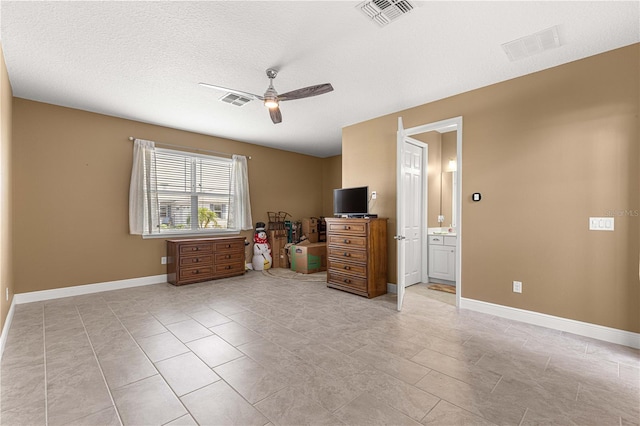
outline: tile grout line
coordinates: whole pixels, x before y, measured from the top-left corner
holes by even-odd
[[[490,390],[490,394],[494,392],[494,391],[497,387],[498,385],[502,380],[504,376],[505,375],[501,375],[500,379],[499,379],[493,387],[491,391]]]
[[[522,417],[518,425],[518,426],[522,426],[524,420],[529,410],[529,408],[527,407],[524,412]]]
[[[157,374],[162,380],[171,392],[189,415],[195,420],[195,418],[174,390],[168,383],[162,375],[156,366],[151,360],[133,336],[128,329],[124,324],[116,313],[115,313],[107,301],[107,306],[113,315],[115,316],[117,320],[135,344],[155,370]],[[137,381],[145,380],[147,378],[144,378]],[[129,384],[121,386],[123,387],[129,385]],[[162,326],[166,329],[164,325]],[[171,331],[167,329],[167,331]],[[179,418],[183,416],[177,417]],[[170,420],[172,421],[176,419]]]
[[[45,401],[44,399],[45,405],[45,425],[48,426],[48,399],[47,368],[46,345],[46,334],[45,329],[46,331],[45,316],[45,304],[43,304],[42,309],[43,343],[43,356],[44,360],[43,364],[44,370],[44,395]]]
[[[80,318],[80,320],[83,326],[83,329],[88,340],[102,378],[117,416],[121,426],[124,424],[117,406],[115,403],[111,390],[108,384],[101,365],[96,353],[95,349],[88,332],[83,318],[77,306],[78,305],[73,304]]]

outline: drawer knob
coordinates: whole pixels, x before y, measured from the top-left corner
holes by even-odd
[[[226,266],[225,269],[231,269],[231,266]]]
[[[345,252],[343,255],[345,256],[343,257],[350,257],[351,256],[350,253]]]
[[[197,258],[193,261],[196,263],[200,262],[199,261],[199,258]]]
[[[350,270],[351,269],[350,266],[344,266],[345,271],[346,270]]]
[[[350,242],[350,240],[349,239],[345,239],[344,242],[345,244],[349,244]]]
[[[197,274],[199,273],[199,270],[196,270],[192,273]]]
[[[344,279],[344,283],[348,283],[347,284],[351,283],[351,280],[349,279]]]
[[[232,257],[230,255],[226,255],[225,257],[226,259],[230,259]]]
[[[350,228],[350,226],[346,226],[345,224],[344,228],[345,230],[349,230]]]
[[[193,249],[192,247],[192,251],[197,251],[200,249],[198,247],[194,247]]]

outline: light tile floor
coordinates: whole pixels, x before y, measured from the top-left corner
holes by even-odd
[[[350,425],[567,424],[590,425],[637,425],[640,417],[640,351],[616,345],[464,310],[424,295],[421,287],[409,287],[402,314],[395,311],[395,295],[386,295],[370,300],[328,288],[323,283],[287,281],[252,272],[241,277],[180,287],[162,284],[16,306],[1,366],[1,424],[6,425],[190,425],[296,425],[309,424]]]

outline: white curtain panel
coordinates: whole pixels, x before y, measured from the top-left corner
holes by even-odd
[[[159,221],[159,206],[157,194],[157,182],[155,168],[155,143],[151,141],[135,139],[133,151],[133,165],[130,185],[129,204],[129,218],[130,234],[140,235],[147,234],[156,234],[160,232]]]
[[[243,230],[248,230],[253,229],[250,200],[248,178],[248,171],[247,160],[245,156],[237,155],[232,155],[232,175],[233,200],[230,213],[233,228]]]

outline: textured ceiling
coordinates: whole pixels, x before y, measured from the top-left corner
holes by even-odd
[[[640,41],[640,2],[566,2],[448,2],[442,1],[416,2],[415,10],[381,29],[356,9],[357,1],[270,1],[136,2],[102,1],[77,2],[49,1],[2,1],[1,18],[2,43],[14,96],[323,157],[341,153],[341,127],[590,56]],[[269,84],[264,71],[270,66],[281,70],[274,84],[279,93],[329,81],[336,90],[326,95],[282,103],[283,123],[274,126],[264,105],[254,100],[241,108],[217,101],[224,93],[198,86],[200,81],[262,95]],[[543,30],[557,24],[562,46],[516,62],[509,61],[500,44]]]

